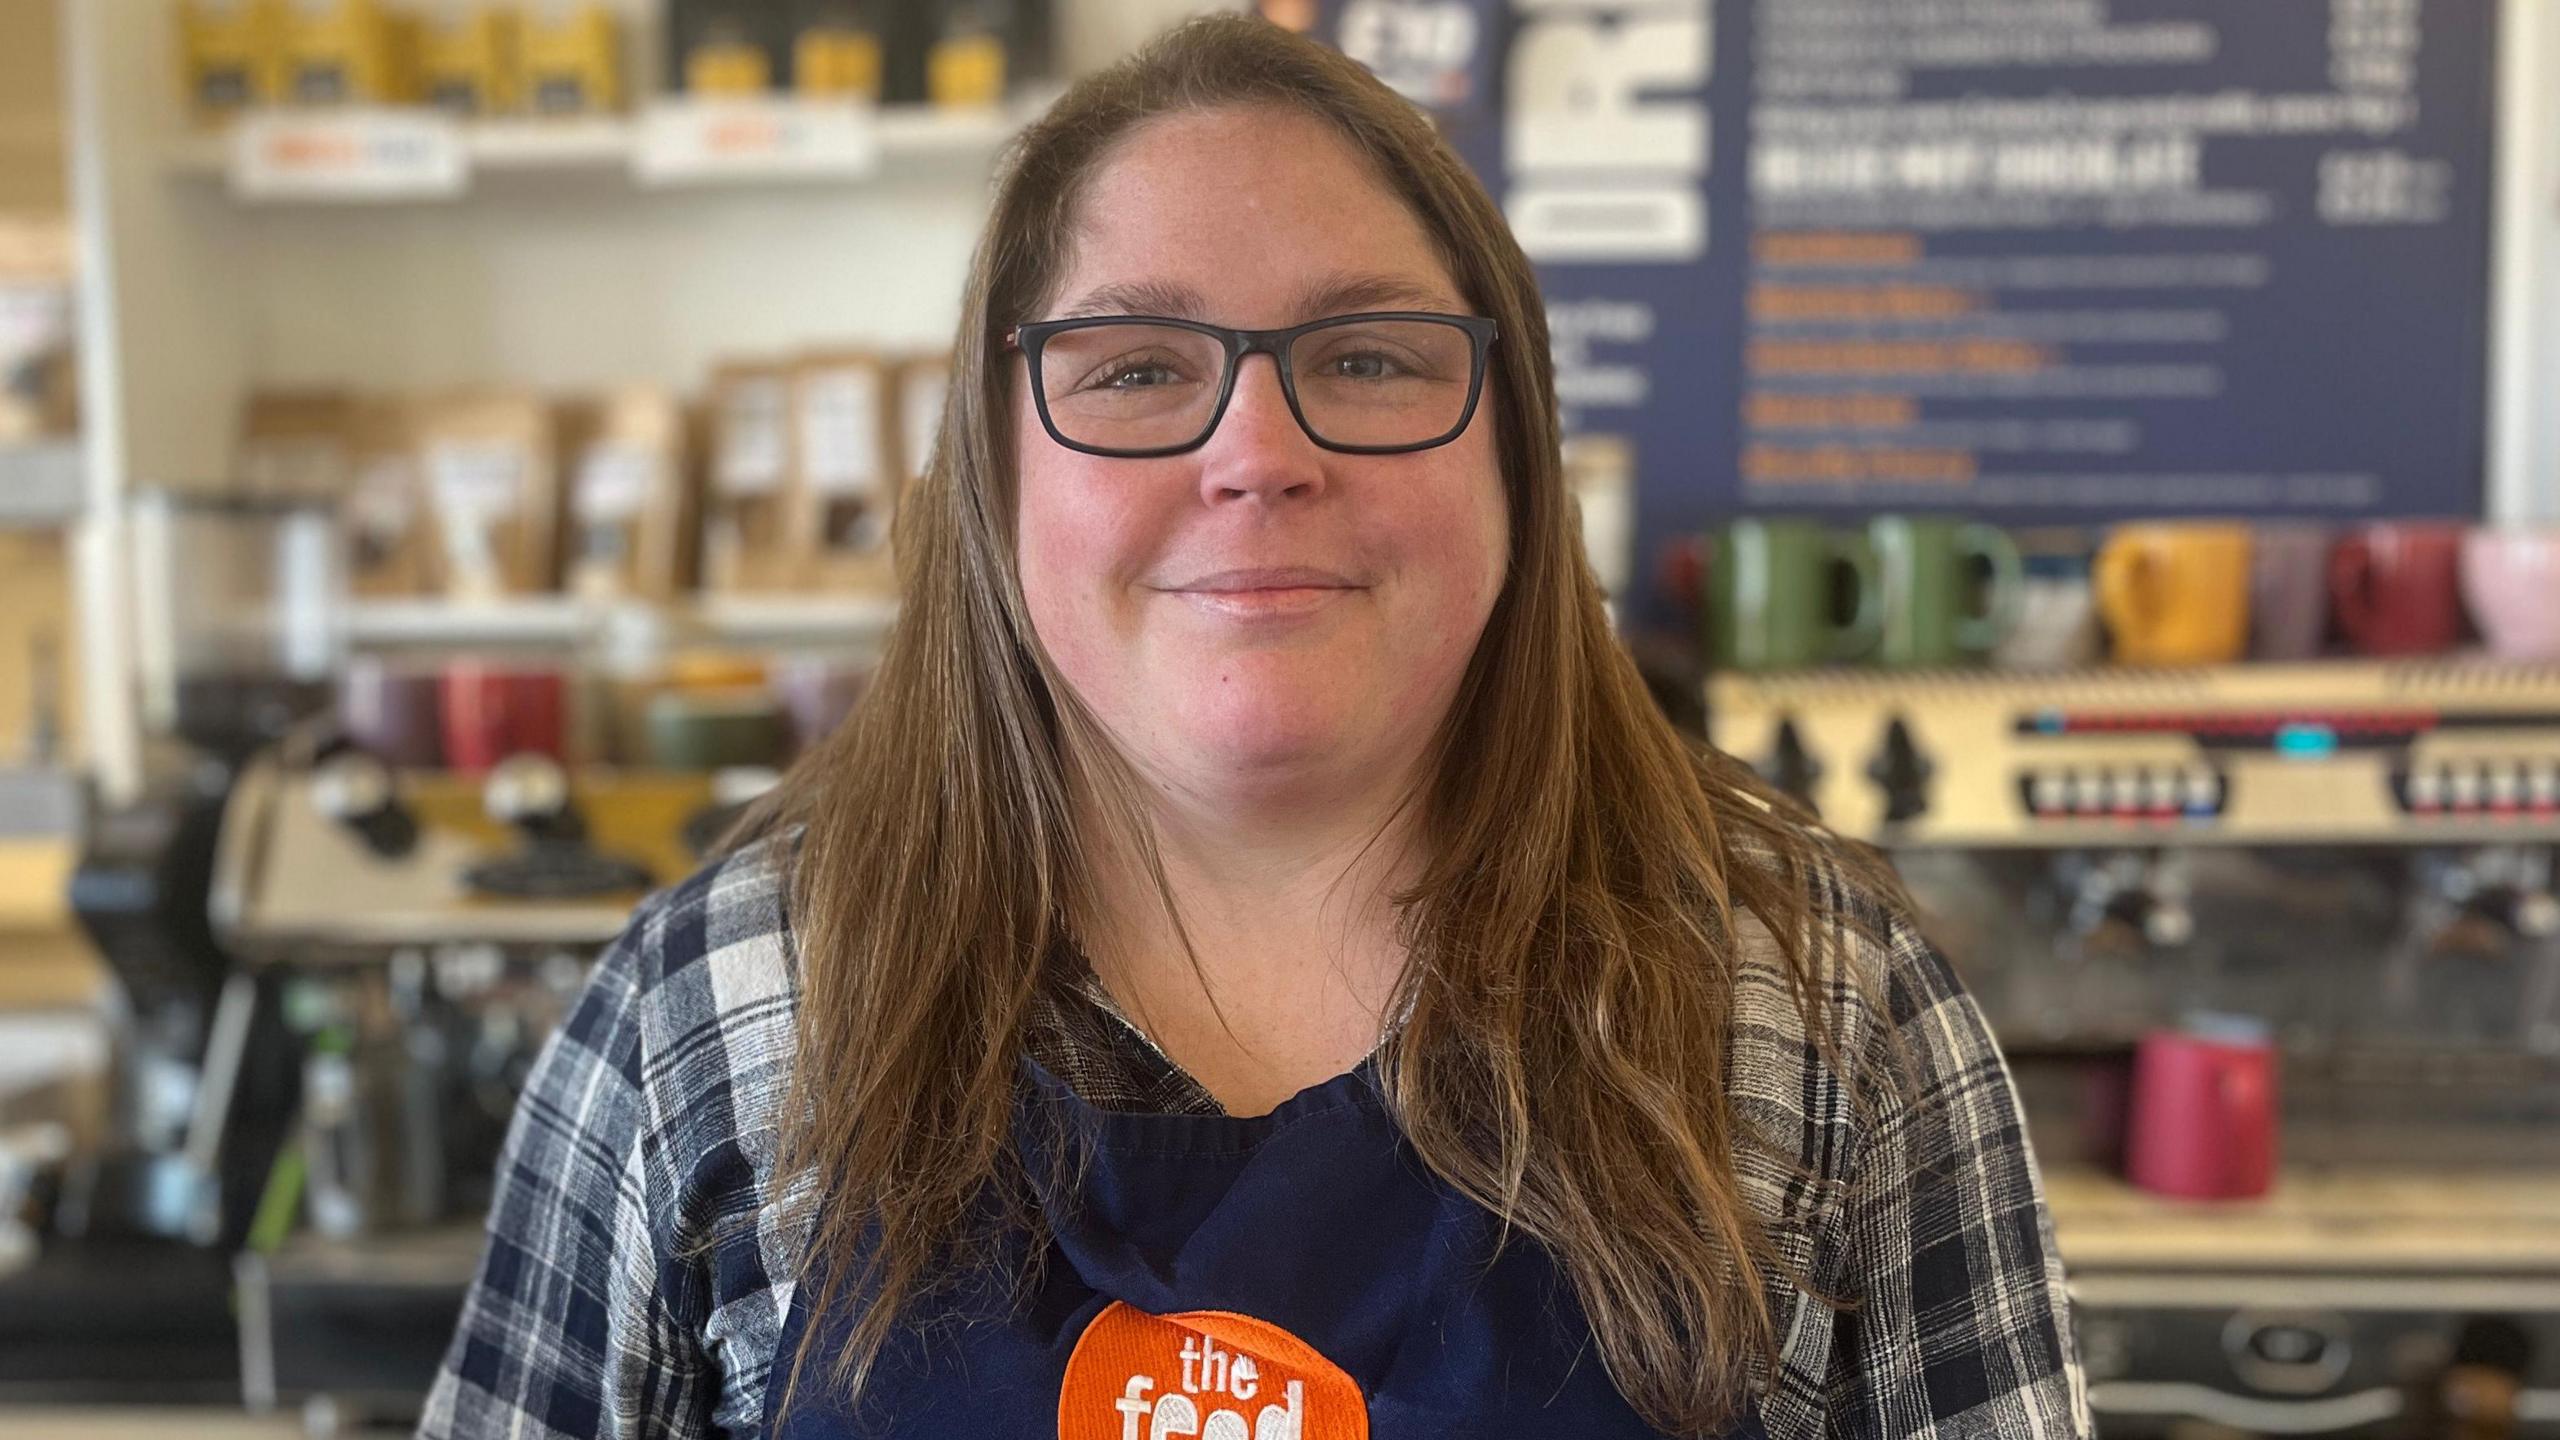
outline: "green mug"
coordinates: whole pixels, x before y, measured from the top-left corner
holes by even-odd
[[[1897,667],[1935,667],[1977,662],[1987,655],[2016,623],[2024,595],[2022,562],[2017,547],[2006,533],[1986,524],[1936,517],[1882,516],[1870,521],[1866,539],[1874,554],[1884,613],[1877,653],[1882,664]]]
[[[1877,644],[1883,621],[1883,597],[1872,556],[1856,536],[1838,534],[1811,520],[1745,518],[1717,533],[1706,585],[1707,646],[1713,662],[1722,669],[1779,670],[1861,657]],[[1842,581],[1849,586],[1846,618],[1841,616]]]

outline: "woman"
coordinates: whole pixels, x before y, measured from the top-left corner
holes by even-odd
[[[782,786],[750,842],[646,908],[601,966],[528,1088],[500,1181],[487,1256],[421,1434],[1168,1437],[2087,1435],[2048,1215],[2008,1079],[1973,1003],[1898,916],[1890,877],[1670,730],[1610,633],[1561,484],[1551,364],[1533,274],[1483,190],[1420,116],[1346,59],[1256,20],[1199,20],[1069,94],[1018,143],[973,268],[934,465],[901,512],[904,614],[865,705]]]

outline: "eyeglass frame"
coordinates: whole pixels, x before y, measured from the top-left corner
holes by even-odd
[[[1189,319],[1141,315],[1095,316],[1021,323],[1004,336],[1009,347],[1024,353],[1036,409],[1051,439],[1069,450],[1104,458],[1149,459],[1185,454],[1203,447],[1214,435],[1231,400],[1243,358],[1258,353],[1271,354],[1290,411],[1304,434],[1316,445],[1334,453],[1376,455],[1413,453],[1449,444],[1466,432],[1479,406],[1491,350],[1500,330],[1492,318],[1419,311],[1380,311],[1331,316],[1283,329],[1260,330],[1229,328]],[[1289,361],[1289,348],[1304,334],[1353,323],[1378,321],[1429,321],[1449,324],[1470,336],[1472,356],[1467,401],[1455,425],[1441,436],[1420,442],[1387,446],[1360,446],[1332,442],[1319,435],[1303,413]],[[1083,444],[1065,436],[1051,417],[1040,353],[1053,335],[1077,329],[1139,324],[1180,328],[1220,340],[1226,353],[1220,392],[1199,436],[1181,445],[1132,450]]]

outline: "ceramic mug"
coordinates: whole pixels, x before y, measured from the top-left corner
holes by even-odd
[[[1815,521],[1788,519],[1747,519],[1734,522],[1717,535],[1704,582],[1708,650],[1716,666],[1755,671],[1796,668],[1864,655],[1877,645],[1883,622],[1883,593],[1877,582],[1875,558],[1861,539],[1833,532]],[[1845,619],[1840,615],[1837,601],[1844,581],[1852,597]]]
[[[2330,618],[2329,569],[2333,538],[2325,527],[2306,524],[2278,524],[2257,526],[2252,535],[2251,584],[2251,655],[2264,660],[2297,661],[2318,657],[2325,645]]]
[[[2105,646],[2091,581],[2091,563],[2086,553],[2037,552],[2024,555],[2017,622],[1992,652],[1993,663],[2005,668],[2040,669],[2085,667],[2099,660]]]
[[[2273,1186],[2279,1150],[2278,1058],[2275,1046],[2264,1024],[2242,1017],[2192,1017],[2179,1027],[2144,1034],[2137,1048],[2127,1137],[2126,1176],[2135,1186],[2157,1193],[2192,1199],[2241,1199],[2263,1195]]]
[[[2342,631],[2358,650],[2376,656],[2428,655],[2451,649],[2461,639],[2463,617],[2459,576],[2463,528],[2445,523],[2386,523],[2366,526],[2342,539],[2330,559],[2331,596]]]
[[[2094,572],[2100,610],[2112,636],[2115,659],[2132,664],[2211,664],[2239,660],[2248,647],[2251,536],[2247,527],[2237,523],[2138,523],[2113,530],[2099,552]]]
[[[2464,536],[2461,570],[2462,584],[2471,616],[2491,651],[2501,657],[2523,660],[2560,660],[2560,530],[2501,530],[2479,529]]]
[[[2021,556],[2010,536],[1993,526],[1954,519],[1882,516],[1870,521],[1867,533],[1883,595],[1883,622],[1877,650],[1881,663],[1897,667],[1945,666],[1981,660],[2016,623],[2023,598]]]

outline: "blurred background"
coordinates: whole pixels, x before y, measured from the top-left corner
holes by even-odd
[[[1346,49],[1435,116],[1503,205],[1545,284],[1582,532],[1621,629],[1668,711],[1898,863],[2010,1054],[2047,1178],[2104,1435],[2560,1436],[2560,11],[2547,0],[1591,0],[1267,0],[1265,15]],[[1064,85],[1205,5],[1166,0],[0,0],[0,1436],[327,1435],[410,1423],[470,1276],[499,1143],[524,1072],[601,944],[850,707],[896,614],[889,521],[932,442],[964,272],[1003,142]]]

